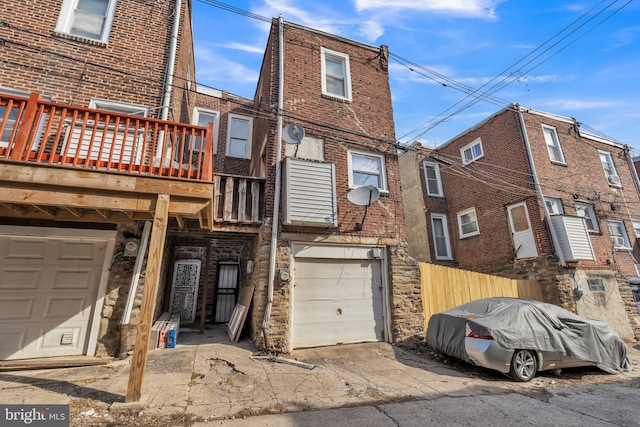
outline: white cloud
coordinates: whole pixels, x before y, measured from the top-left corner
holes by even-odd
[[[378,22],[373,20],[369,20],[364,22],[360,26],[360,34],[368,41],[375,41],[384,34],[384,27]]]
[[[223,47],[234,50],[237,50],[250,53],[256,53],[261,55],[264,54],[264,48],[240,43],[229,43],[224,45],[223,46]]]
[[[229,83],[234,83],[243,84],[250,83],[256,85],[258,78],[258,72],[249,68],[242,64],[228,59],[226,55],[219,55],[211,48],[196,45],[195,50],[195,56],[198,72],[198,81],[202,83],[211,84],[215,87],[223,87],[230,90],[234,93],[242,95],[233,89],[228,87]]]
[[[406,9],[455,15],[462,16],[487,18],[496,19],[495,10],[496,6],[503,0],[434,0],[426,1],[404,0],[354,0],[356,10],[360,12],[375,9]]]
[[[312,13],[298,7],[294,6],[290,0],[265,0],[264,5],[252,11],[263,16],[270,16],[275,17],[282,15],[286,21],[295,22],[315,29],[333,34],[340,34],[336,25],[336,19],[329,16],[325,18],[319,13]]]
[[[550,101],[545,102],[546,105],[556,108],[567,110],[578,110],[599,109],[610,108],[615,106],[618,104],[616,102],[604,100],[596,101],[598,100],[559,99],[548,100]]]

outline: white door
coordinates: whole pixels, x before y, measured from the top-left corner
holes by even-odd
[[[113,239],[91,237],[93,230],[65,230],[61,232],[73,237],[56,237],[47,235],[52,230],[32,227],[1,227],[0,232],[0,359],[6,360],[89,354],[93,354],[104,290],[100,283],[106,284],[108,266],[113,248]],[[31,230],[45,230],[41,236],[27,235]],[[94,235],[106,233],[97,231]]]
[[[524,202],[512,205],[507,207],[510,226],[514,247],[514,254],[517,259],[525,258],[530,258],[538,256],[533,230],[532,230],[526,204]]]
[[[171,299],[171,314],[179,313],[181,322],[187,323],[195,321],[197,299],[200,276],[200,272],[201,260],[179,260],[175,262],[173,277]]]
[[[384,339],[383,288],[381,269],[382,264],[380,259],[329,259],[297,258],[295,262],[294,275],[294,288],[292,344],[293,348],[300,348],[372,341],[380,341]]]

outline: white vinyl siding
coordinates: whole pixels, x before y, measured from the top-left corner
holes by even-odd
[[[543,132],[549,155],[552,162],[561,164],[565,164],[565,160],[562,151],[558,137],[557,132],[555,128],[550,126],[542,125]]]
[[[447,221],[446,214],[431,213],[431,219],[432,233],[435,252],[435,258],[439,260],[452,260]]]
[[[425,161],[423,164],[424,168],[426,186],[427,194],[430,196],[442,197],[444,196],[442,187],[442,183],[440,173],[439,164]]]
[[[345,54],[322,48],[321,53],[322,94],[325,95],[351,101],[352,97],[350,73],[349,56]]]
[[[304,225],[320,227],[336,227],[338,223],[335,189],[335,165],[331,163],[325,163],[302,160],[288,157],[285,161],[284,179],[285,191],[283,196],[284,224]]]
[[[585,222],[579,217],[560,215],[555,215],[551,217],[551,223],[558,238],[561,253],[566,261],[581,260],[594,260],[595,258],[588,232]]]
[[[479,230],[475,208],[470,208],[457,214],[458,219],[459,231],[460,238],[464,238],[477,235],[480,233]]]
[[[226,149],[226,156],[233,157],[244,158],[249,159],[251,156],[251,151],[252,129],[253,119],[250,117],[232,114],[228,114],[227,144]]]
[[[113,20],[114,13],[116,5],[116,0],[64,0],[56,27],[56,31],[86,39],[99,41],[103,43],[107,43]]]
[[[475,161],[483,157],[484,155],[481,139],[478,138],[471,143],[463,147],[460,151],[463,165],[466,165]]]
[[[387,184],[385,158],[381,155],[353,150],[349,150],[348,155],[349,188],[354,188],[371,185],[376,187],[383,193],[388,191]]]

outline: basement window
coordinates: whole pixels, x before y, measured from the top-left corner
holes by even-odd
[[[604,287],[603,280],[601,279],[587,279],[587,281],[588,287],[590,291],[598,292],[602,292],[606,289]]]

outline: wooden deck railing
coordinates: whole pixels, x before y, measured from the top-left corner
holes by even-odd
[[[35,93],[28,98],[0,95],[0,161],[7,160],[76,168],[152,176],[173,177],[213,182],[213,125],[209,124],[208,128],[181,123],[165,121],[129,114],[123,114],[44,101]]]

